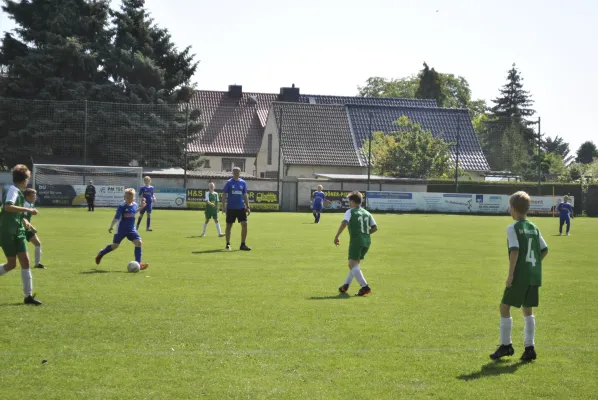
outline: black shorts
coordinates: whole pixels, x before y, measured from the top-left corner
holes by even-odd
[[[237,220],[239,223],[246,222],[247,220],[247,216],[245,208],[241,209],[227,209],[226,216],[226,223],[228,224],[232,224],[236,222]]]

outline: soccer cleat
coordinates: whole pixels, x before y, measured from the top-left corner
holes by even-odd
[[[35,295],[29,295],[31,296],[27,296],[24,300],[24,304],[29,305],[42,305],[42,302],[38,300],[35,299]]]
[[[565,234],[568,236],[570,236],[570,233]]]
[[[140,266],[140,270],[144,270],[148,268],[149,266],[149,264],[147,263],[141,263]]]
[[[220,238],[221,238],[227,235],[224,234],[222,233],[217,236]]]
[[[230,244],[227,244],[225,248],[225,250],[230,251],[231,249],[231,248]]]
[[[535,350],[534,346],[527,346],[529,347],[525,347],[524,353],[522,355],[520,359],[521,360],[525,362],[529,362],[535,360],[537,356]]]
[[[511,344],[507,345],[500,345],[498,349],[493,353],[489,357],[493,360],[497,360],[505,356],[512,356],[514,353],[514,349]]]
[[[366,286],[362,287],[357,294],[357,296],[364,296],[371,293],[371,290],[367,284]]]
[[[349,287],[349,285],[347,284],[343,284],[342,286],[338,288],[339,292],[339,293],[343,294],[341,293],[346,293],[348,291]]]
[[[152,232],[153,231],[152,228],[147,228],[146,231],[148,232]]]
[[[200,237],[204,237],[207,235],[204,233],[200,235]]]
[[[243,244],[240,246],[240,250],[243,251],[251,251],[251,248],[246,245],[247,244]]]
[[[96,264],[99,265],[101,261],[103,256],[100,251],[100,254],[99,252],[95,259]]]
[[[46,267],[42,264],[41,263],[36,265],[35,264],[34,268],[42,269],[46,269]]]

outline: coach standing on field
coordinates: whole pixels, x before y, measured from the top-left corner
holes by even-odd
[[[242,225],[242,231],[241,236],[242,240],[240,250],[247,251],[252,250],[246,245],[247,231],[247,217],[250,213],[248,193],[246,183],[240,176],[240,168],[236,167],[233,170],[233,177],[227,181],[223,189],[223,211],[226,215],[226,250],[230,250],[230,237],[233,224],[237,221]]]
[[[88,205],[88,211],[92,211],[93,212],[95,208],[94,201],[95,203],[96,190],[95,186],[93,184],[92,180],[90,180],[88,185],[86,188],[85,193],[85,197],[87,201]]]

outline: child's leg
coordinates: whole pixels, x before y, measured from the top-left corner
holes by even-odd
[[[344,285],[349,285],[351,284],[354,277],[352,270],[352,265],[351,260],[348,261],[348,266],[349,270],[348,274],[344,282]]]
[[[522,310],[523,312],[525,325],[524,326],[524,346],[527,347],[534,346],[535,336],[535,318],[533,314],[533,308],[529,307],[523,307]]]
[[[214,219],[217,231],[219,236],[222,236],[221,226],[220,226],[218,218],[216,218]]]
[[[103,256],[115,250],[119,247],[120,244],[118,243],[114,243],[107,245],[104,249],[100,251],[100,254]]]
[[[147,214],[146,229],[150,229],[151,227],[151,211],[148,211]]]
[[[566,221],[567,228],[566,229],[566,233],[569,234],[570,230],[570,218],[567,218]]]
[[[144,209],[140,211],[140,214],[138,218],[136,227],[138,231],[141,222],[143,218],[143,214],[144,215],[146,210]]]
[[[32,276],[29,263],[28,252],[18,252],[17,255],[19,262],[21,266],[21,273],[24,296],[27,297],[32,296],[33,291]]]
[[[500,307],[500,312],[501,316],[500,325],[500,345],[508,345],[512,344],[511,336],[512,326],[512,320],[510,312],[510,306],[501,302]]]
[[[208,218],[207,217],[204,223],[203,229],[202,236],[205,236],[207,231],[207,229],[210,219]]]
[[[559,233],[562,234],[562,229],[565,221],[564,220],[561,216],[560,218]]]
[[[135,260],[136,262],[141,264],[142,254],[142,243],[141,239],[140,239],[133,241],[133,242],[135,246],[134,251]]]
[[[16,256],[10,256],[12,257],[7,257],[7,261],[5,264],[1,264],[0,267],[0,276],[1,276],[7,273],[12,270],[16,267]]]
[[[31,243],[34,244],[35,248],[34,259],[34,266],[37,266],[41,264],[41,256],[42,254],[41,243],[37,235],[36,235],[31,238]]]
[[[367,282],[361,270],[360,269],[360,261],[355,259],[350,259],[349,262],[349,266],[353,275],[353,277],[357,280],[361,287],[363,287],[368,286]]]

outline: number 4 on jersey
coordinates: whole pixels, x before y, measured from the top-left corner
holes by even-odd
[[[528,242],[528,246],[526,258],[526,262],[529,262],[534,267],[536,266],[536,262],[535,253],[533,250],[533,238],[529,238]]]

